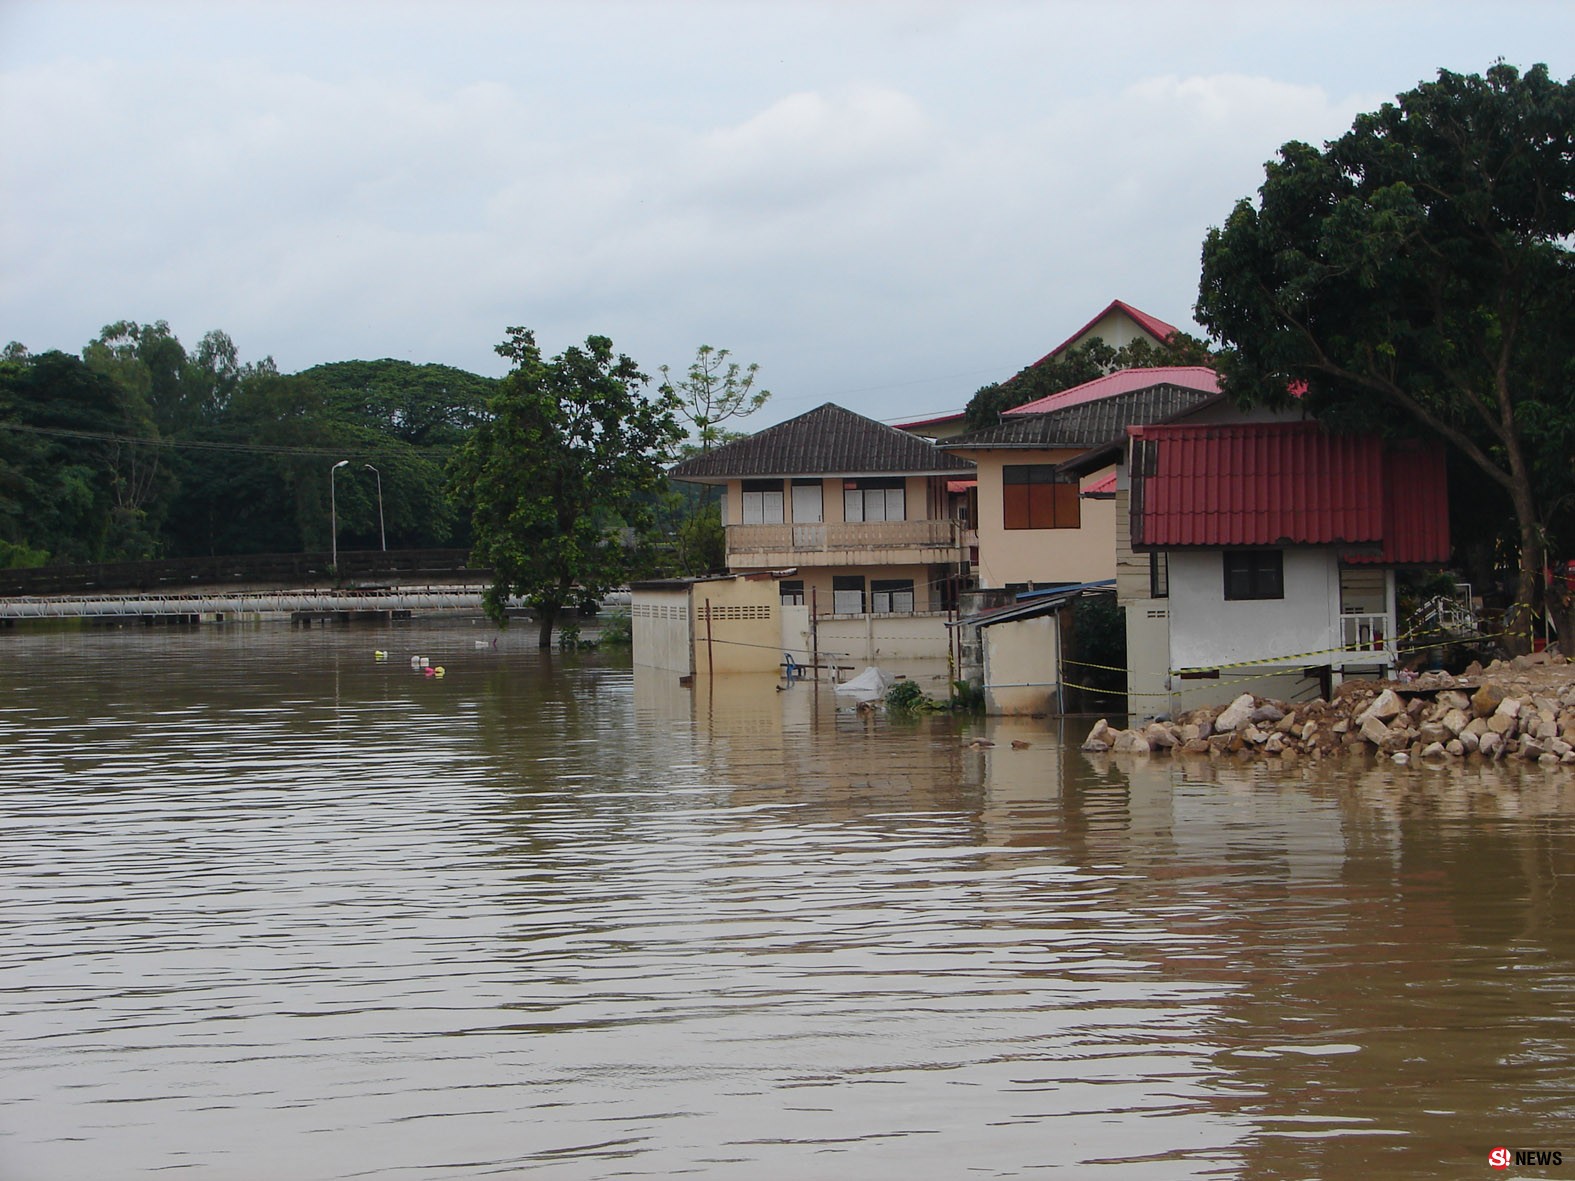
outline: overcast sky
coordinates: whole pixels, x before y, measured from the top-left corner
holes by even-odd
[[[1262,181],[1262,164],[1289,138],[1320,142],[1441,67],[1479,73],[1500,56],[1521,68],[1543,60],[1560,79],[1575,75],[1575,5],[1559,3],[884,3],[337,2],[287,3],[0,0],[0,340],[76,352],[108,322],[166,320],[189,348],[210,328],[227,330],[246,361],[271,354],[285,372],[340,359],[395,357],[501,375],[507,366],[492,350],[510,324],[533,327],[548,353],[601,333],[648,370],[684,368],[701,342],[756,362],[774,397],[754,428],[831,401],[887,421],[959,408],[976,388],[1037,358],[1116,297],[1190,329],[1202,236]]]

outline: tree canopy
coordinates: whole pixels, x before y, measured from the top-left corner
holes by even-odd
[[[695,443],[700,451],[707,452],[715,445],[728,439],[727,422],[749,416],[763,407],[771,395],[769,390],[754,388],[759,369],[757,362],[744,366],[730,359],[731,351],[701,344],[685,376],[675,379],[667,365],[661,366],[662,392],[677,395],[676,412],[692,429]]]
[[[1267,166],[1257,202],[1244,198],[1205,241],[1197,320],[1230,348],[1221,372],[1226,390],[1245,402],[1285,406],[1296,395],[1309,412],[1339,429],[1418,430],[1447,440],[1512,508],[1520,565],[1510,626],[1522,648],[1550,533],[1575,538],[1575,478],[1569,449],[1575,433],[1575,271],[1570,250],[1575,227],[1575,82],[1559,83],[1540,64],[1525,72],[1500,62],[1480,76],[1445,72],[1355,121],[1349,132],[1320,148],[1289,142]]]
[[[473,562],[492,568],[495,579],[484,595],[488,616],[503,625],[509,598],[520,595],[539,613],[539,646],[549,647],[556,619],[566,606],[598,597],[626,580],[631,558],[617,530],[644,526],[664,477],[663,463],[683,433],[676,417],[677,399],[670,389],[649,400],[640,392],[649,379],[627,355],[614,354],[611,339],[597,335],[546,360],[529,329],[513,326],[496,350],[514,365],[487,404],[485,417],[471,432],[453,460],[451,474],[455,495],[470,512],[474,537]]]

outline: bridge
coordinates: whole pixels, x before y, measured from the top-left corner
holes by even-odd
[[[289,618],[296,623],[364,618],[405,618],[418,611],[478,612],[492,571],[467,566],[468,550],[421,550],[417,551],[340,551],[336,569],[329,553],[242,555],[0,571],[0,620],[9,623],[31,619],[139,619],[144,622],[193,623]]]

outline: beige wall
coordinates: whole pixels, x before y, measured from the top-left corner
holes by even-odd
[[[696,583],[692,590],[692,610],[694,641],[694,667],[697,674],[744,672],[776,672],[782,660],[779,586],[773,579],[734,578]]]
[[[987,713],[1001,715],[1058,714],[1057,691],[1059,650],[1059,615],[1051,614],[980,628],[984,662],[984,683]]]
[[[1139,339],[1152,343],[1156,340],[1151,334],[1144,330],[1126,313],[1118,309],[1113,309],[1097,321],[1085,332],[1070,343],[1069,348],[1075,348],[1087,343],[1095,337],[1101,338],[1105,344],[1117,349]]]
[[[865,577],[866,605],[869,598],[869,584],[872,579],[891,580],[911,579],[914,585],[915,611],[923,613],[932,609],[932,596],[938,602],[938,594],[929,584],[944,575],[932,571],[932,567],[920,565],[872,565],[861,567],[799,567],[791,579],[804,582],[806,608],[813,604],[820,615],[832,615],[834,576],[859,575]]]
[[[980,587],[1001,587],[1013,583],[1081,583],[1113,578],[1116,573],[1116,502],[1109,499],[1082,498],[1080,529],[1005,530],[1001,470],[1008,464],[1060,464],[1082,453],[1076,449],[965,452],[961,454],[977,463],[979,519],[977,523],[979,561],[976,573]],[[1084,488],[1109,474],[1110,468],[1083,479]]]

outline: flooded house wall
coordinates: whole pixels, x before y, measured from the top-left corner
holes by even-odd
[[[1172,668],[1214,667],[1246,661],[1269,661],[1338,646],[1339,573],[1335,551],[1308,547],[1289,547],[1283,550],[1283,599],[1225,600],[1221,550],[1170,550],[1168,563],[1171,663]]]

